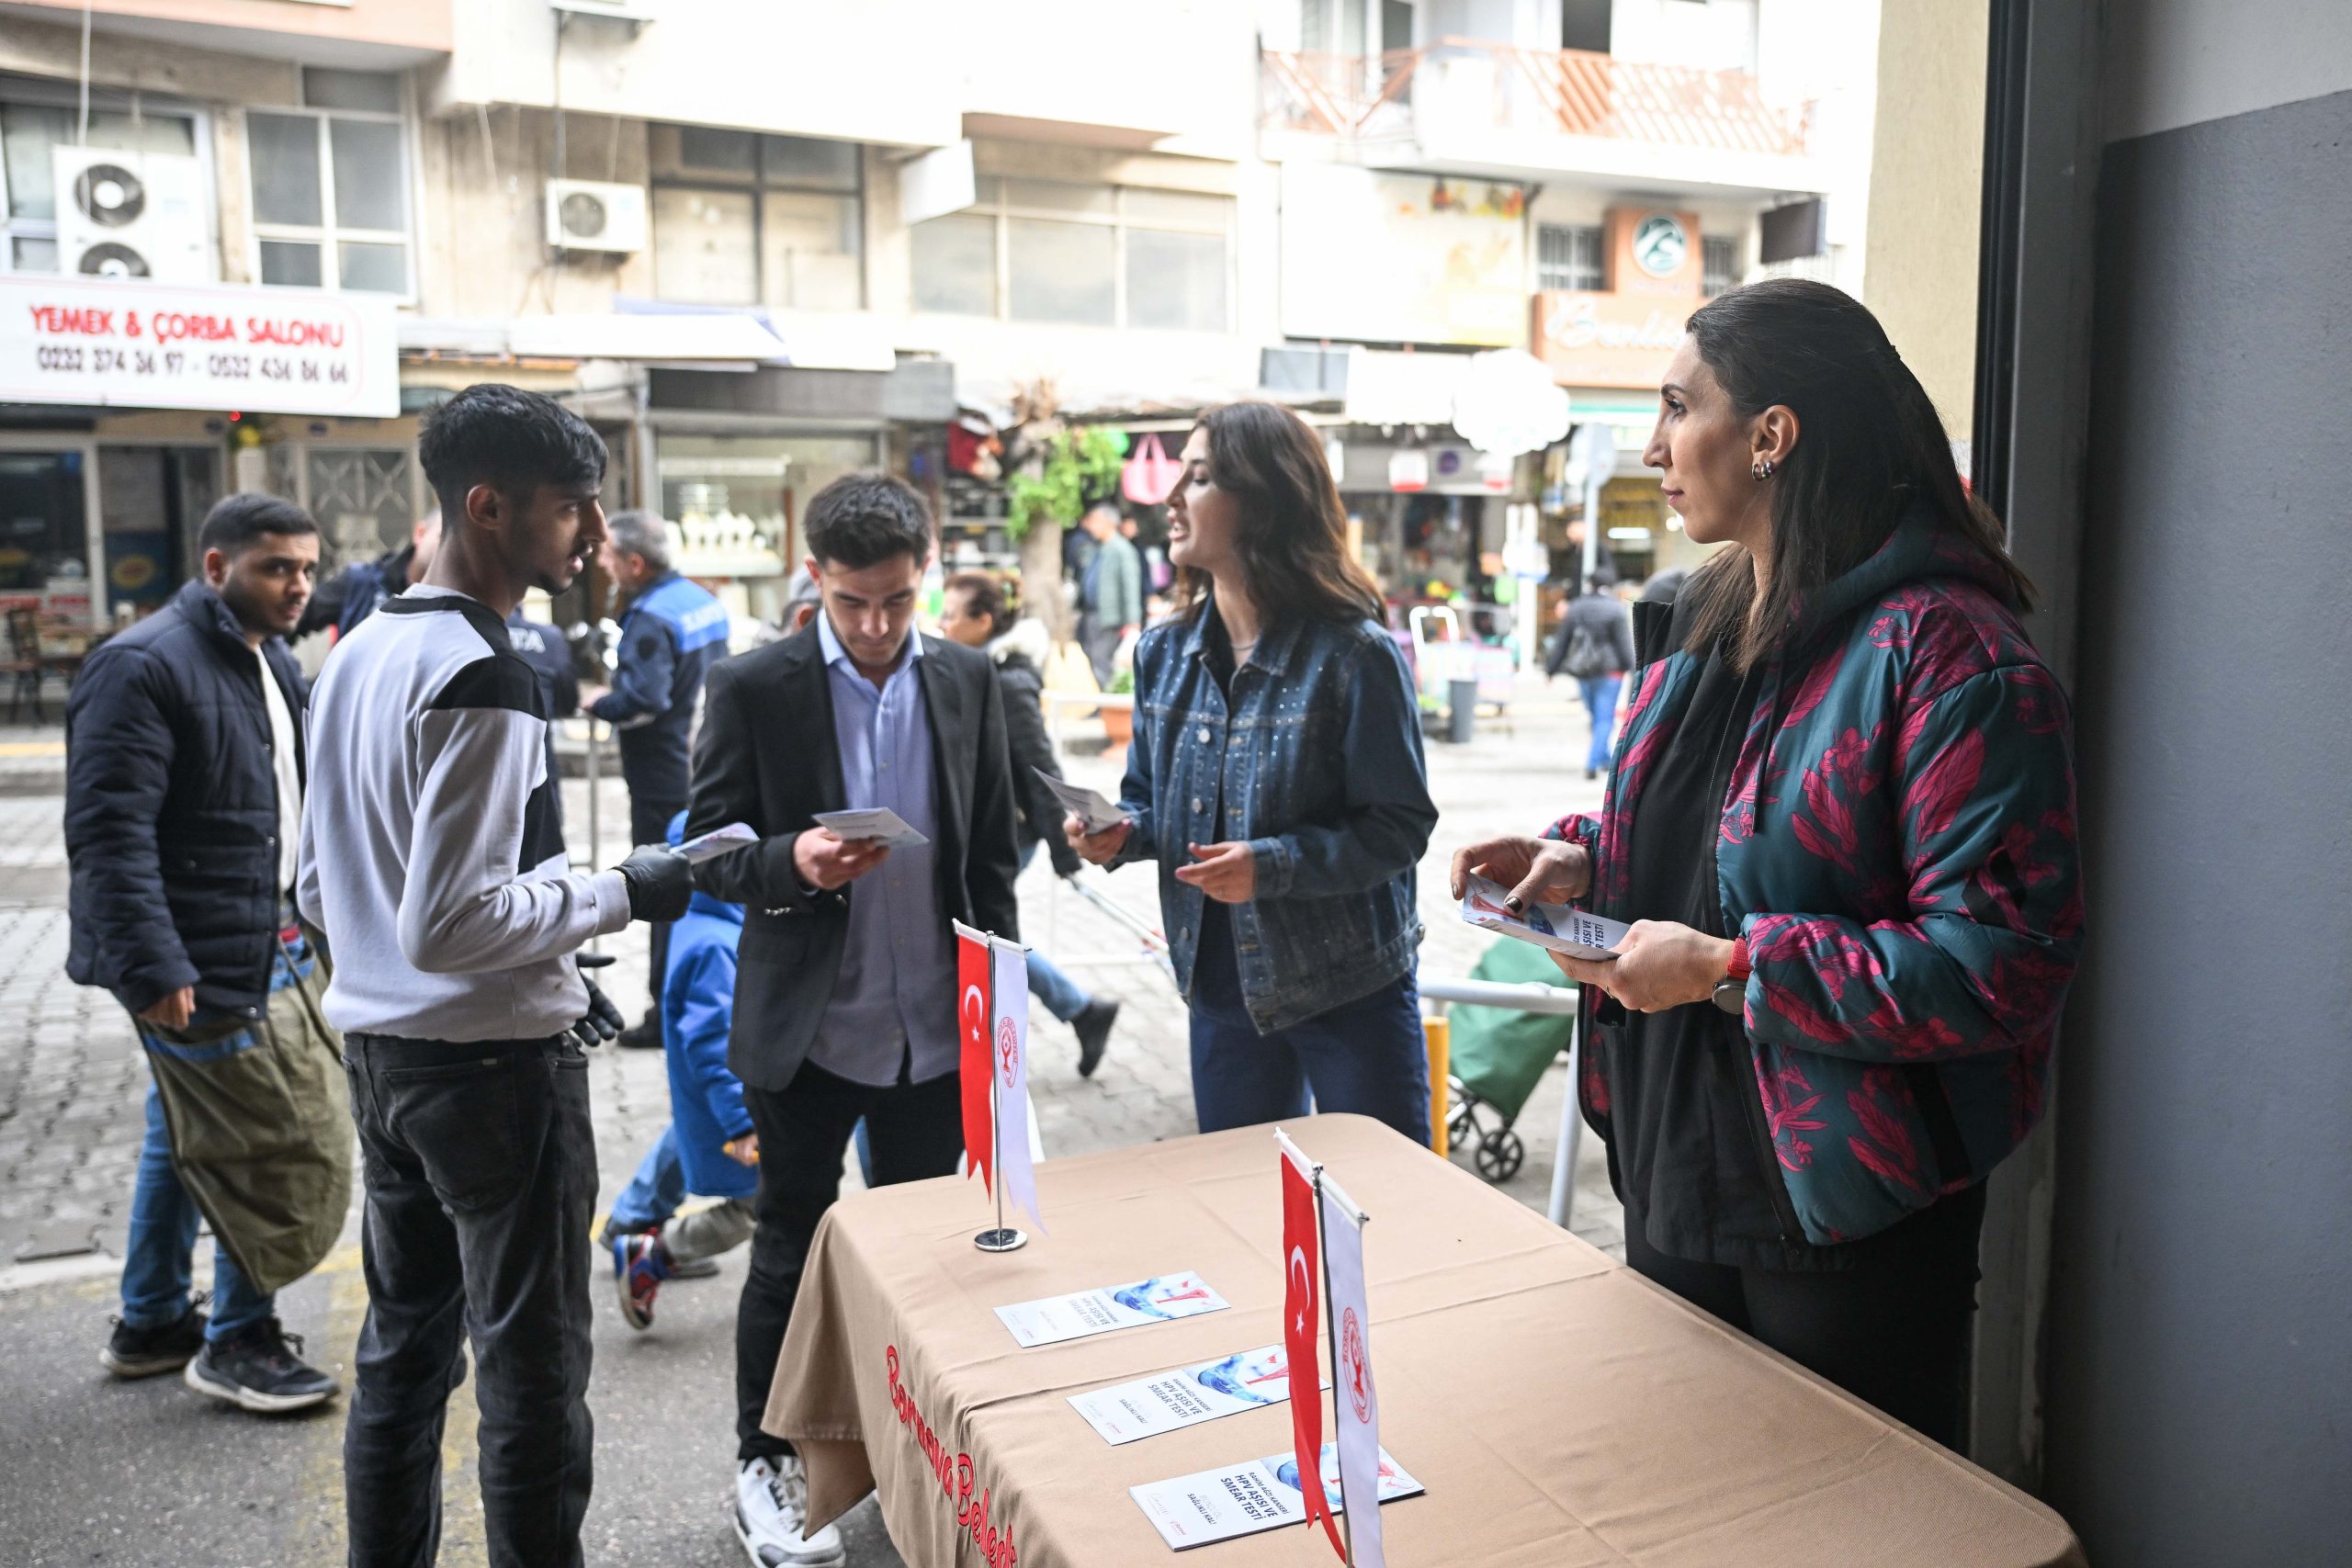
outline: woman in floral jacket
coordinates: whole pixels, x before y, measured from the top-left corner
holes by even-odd
[[[1999,524],[1964,492],[1935,408],[1869,312],[1839,290],[1797,279],[1733,289],[1699,310],[1668,370],[1657,428],[1645,454],[1694,542],[1725,544],[1669,605],[1640,605],[1638,676],[1602,812],[1561,819],[1542,836],[1470,845],[1453,863],[1514,886],[1514,899],[1570,900],[1634,924],[1612,961],[1560,963],[1589,990],[1582,1111],[1607,1145],[1632,1267],[1931,1436],[1957,1442],[1985,1178],[2040,1119],[2048,1053],[2083,935],[2068,705],[2018,621],[2031,587],[2007,556]]]

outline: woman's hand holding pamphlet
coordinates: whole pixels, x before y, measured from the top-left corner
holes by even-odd
[[[1612,960],[1619,955],[1612,950],[1626,938],[1630,929],[1625,923],[1586,913],[1564,905],[1531,903],[1515,914],[1504,903],[1510,890],[1486,877],[1471,874],[1464,878],[1460,917],[1474,926],[1508,935],[1558,953],[1591,961]]]

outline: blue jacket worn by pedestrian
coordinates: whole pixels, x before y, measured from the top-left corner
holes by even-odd
[[[1244,1004],[1261,1034],[1288,1027],[1379,989],[1414,969],[1422,928],[1417,915],[1414,874],[1438,816],[1427,788],[1417,704],[1396,642],[1374,622],[1293,621],[1266,627],[1251,661],[1232,674],[1230,701],[1207,662],[1213,637],[1222,658],[1224,635],[1206,603],[1194,616],[1147,631],[1135,652],[1136,719],[1120,804],[1136,824],[1117,862],[1158,858],[1162,911],[1180,987],[1190,997],[1204,894],[1172,876],[1191,858],[1186,845],[1239,840],[1251,844],[1257,875],[1254,899],[1229,910]]]
[[[686,914],[671,930],[668,965],[661,1007],[675,1144],[689,1192],[721,1198],[749,1198],[757,1187],[757,1170],[726,1156],[722,1145],[753,1132],[741,1085],[726,1065],[744,909],[696,891]]]
[[[307,604],[290,640],[298,641],[316,631],[332,630],[335,641],[348,636],[388,600],[407,588],[415,547],[412,543],[348,567],[321,584]]]
[[[661,578],[634,599],[621,619],[619,653],[610,692],[593,705],[592,713],[618,730],[624,775],[633,797],[682,804],[688,796],[690,733],[696,705],[710,664],[726,654],[729,627],[725,605],[699,585],[673,572]]]
[[[191,581],[160,612],[109,639],[93,653],[73,685],[66,709],[67,776],[64,831],[71,869],[68,976],[76,983],[106,987],[133,1013],[190,985],[198,1008],[256,1017],[267,1001],[281,900],[278,802],[262,671],[232,610],[208,584]],[[307,691],[283,639],[271,637],[261,650],[296,722],[298,748]]]

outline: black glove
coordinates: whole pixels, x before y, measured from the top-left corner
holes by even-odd
[[[685,915],[694,888],[691,863],[676,851],[665,845],[646,845],[638,847],[617,868],[625,880],[633,920],[674,921]]]
[[[571,1032],[586,1048],[594,1048],[603,1042],[616,1038],[626,1026],[626,1019],[615,1004],[585,973],[586,969],[607,966],[616,961],[613,954],[583,953],[576,955],[576,963],[582,971],[588,1003],[588,1013],[572,1026]]]

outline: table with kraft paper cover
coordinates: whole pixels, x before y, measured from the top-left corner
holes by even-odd
[[[1663,1291],[1374,1120],[1329,1114],[1284,1125],[1370,1214],[1365,1258],[1384,1446],[1428,1491],[1382,1509],[1390,1564],[1575,1567],[2082,1568],[2080,1547],[2053,1511]],[[1068,1395],[1279,1341],[1283,1285],[1276,1145],[1262,1126],[1043,1163],[1037,1178],[1047,1233],[1012,1255],[985,1255],[971,1245],[991,1213],[978,1181],[943,1178],[856,1194],[833,1207],[815,1237],[763,1425],[795,1442],[808,1465],[811,1520],[831,1520],[876,1485],[890,1538],[913,1568],[1126,1568],[1176,1560],[1126,1488],[1290,1450],[1291,1411],[1280,1404],[1112,1448],[1068,1404]],[[995,1306],[1195,1269],[1232,1309],[1028,1349],[1017,1348]],[[1191,1550],[1184,1568],[1250,1568],[1335,1562],[1319,1532],[1293,1527]]]

